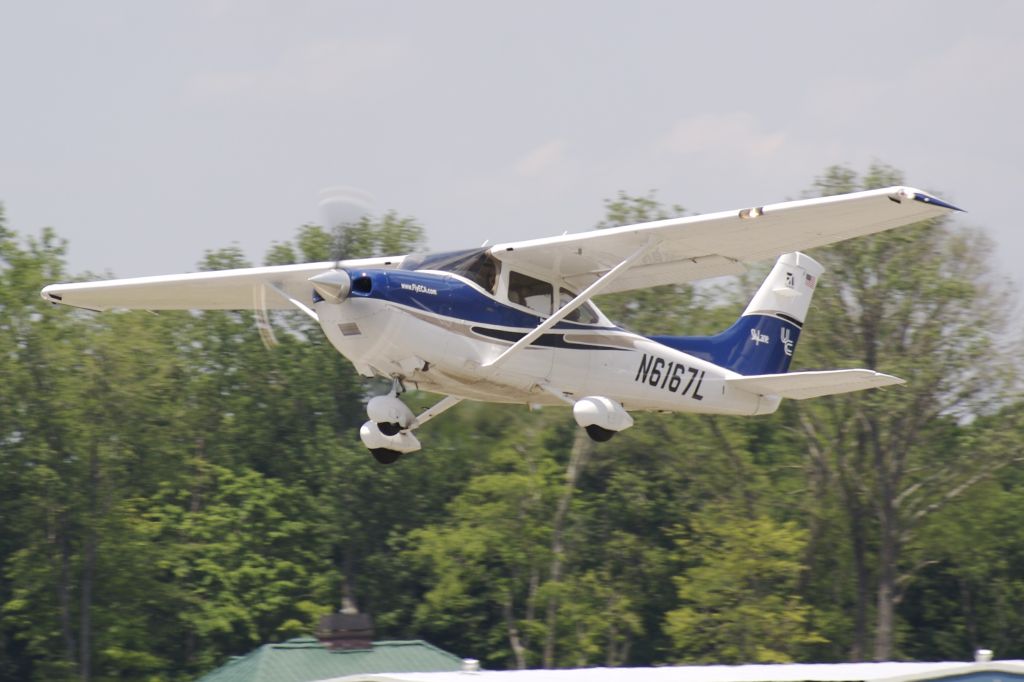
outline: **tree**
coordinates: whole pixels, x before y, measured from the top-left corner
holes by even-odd
[[[867,620],[874,607],[874,660],[889,660],[897,651],[896,609],[917,572],[930,560],[915,548],[916,536],[929,517],[1007,463],[1013,453],[956,448],[950,434],[960,419],[985,412],[988,405],[997,403],[1012,369],[999,359],[997,339],[1007,302],[1002,288],[986,279],[988,246],[978,234],[954,229],[946,219],[835,245],[819,254],[829,274],[819,289],[799,357],[801,363],[813,366],[842,366],[845,362],[906,377],[905,388],[798,403],[786,407],[804,439],[817,507],[812,513],[815,524],[829,523],[825,506],[837,498],[843,506],[855,577],[854,630],[849,656],[858,661],[868,653]],[[849,169],[831,168],[816,184],[817,193],[829,194],[901,183],[899,176],[891,167],[875,166],[861,180]],[[811,531],[813,544],[824,530],[816,525]]]
[[[430,575],[430,586],[415,614],[420,627],[442,632],[456,628],[467,645],[482,653],[481,657],[490,664],[524,669],[539,661],[537,641],[543,639],[544,622],[537,611],[540,604],[539,590],[550,577],[551,520],[558,496],[560,468],[551,451],[537,442],[539,421],[531,419],[533,423],[509,434],[505,442],[485,451],[486,464],[450,503],[447,520],[411,532],[408,556]]]
[[[384,256],[398,256],[421,249],[425,241],[422,227],[412,217],[401,217],[394,211],[389,211],[378,218],[370,215],[364,216],[354,223],[344,223],[328,228],[312,224],[303,225],[298,229],[294,242],[274,243],[264,260],[267,265],[276,265],[300,262],[311,262]]]
[[[1024,511],[1019,501],[1024,491],[1024,468],[1006,466],[962,493],[962,499],[935,512],[917,535],[915,543],[928,562],[914,581],[907,586],[901,612],[908,630],[914,634],[902,647],[908,656],[920,659],[927,657],[957,660],[980,648],[992,649],[1004,660],[1020,658],[1024,653],[1020,634],[1024,628],[1024,614],[1017,606],[1024,597]],[[1021,453],[1023,444],[1022,405],[1019,401],[993,415],[979,419],[960,431],[956,444],[962,451],[978,448]]]
[[[681,660],[711,663],[790,662],[799,658],[808,645],[824,641],[810,623],[810,608],[794,590],[803,567],[800,561],[807,535],[793,522],[777,522],[765,517],[750,519],[732,509],[717,510],[712,508],[691,520],[687,535],[678,539],[679,549],[690,565],[676,581],[681,605],[666,615],[666,629]]]

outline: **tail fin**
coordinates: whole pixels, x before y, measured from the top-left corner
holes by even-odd
[[[825,268],[806,254],[795,252],[782,255],[741,316],[729,329],[717,335],[708,337],[680,337],[656,336],[651,339],[714,363],[743,375],[779,374],[788,370],[818,279]]]

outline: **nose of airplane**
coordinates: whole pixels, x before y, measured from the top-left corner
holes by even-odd
[[[325,300],[332,303],[339,303],[345,299],[351,290],[351,277],[345,270],[334,269],[309,278],[316,292]]]

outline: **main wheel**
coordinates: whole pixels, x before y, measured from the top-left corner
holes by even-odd
[[[605,442],[609,440],[614,436],[616,432],[593,424],[585,427],[586,430],[589,436],[593,441],[600,442]]]
[[[397,451],[385,448],[375,448],[369,450],[378,463],[388,465],[395,463],[401,456],[403,454]]]

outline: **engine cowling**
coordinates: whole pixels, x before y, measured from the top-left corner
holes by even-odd
[[[586,429],[593,440],[600,441],[607,441],[616,433],[632,426],[635,422],[619,402],[603,396],[588,396],[577,401],[573,407],[573,415],[578,425]]]

